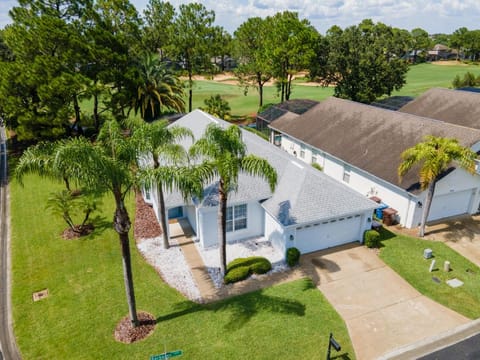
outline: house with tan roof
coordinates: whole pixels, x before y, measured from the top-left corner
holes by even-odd
[[[268,160],[277,172],[277,185],[274,194],[263,179],[243,173],[239,174],[238,187],[229,193],[227,207],[227,242],[235,242],[258,237],[264,237],[272,242],[273,246],[283,253],[290,247],[297,247],[303,254],[355,241],[362,241],[364,231],[371,228],[373,211],[377,205],[372,201],[299,160],[254,134],[242,129],[242,138],[249,154],[254,154]],[[218,179],[205,186],[202,199],[194,198],[186,200],[181,194],[174,192],[165,192],[165,203],[169,219],[176,218],[184,218],[188,220],[201,246],[206,248],[218,245],[218,233],[217,216],[219,200],[218,187]],[[199,110],[195,110],[168,126],[182,126],[190,129],[196,139],[200,138],[209,124],[215,124],[222,127],[227,127],[231,125]],[[158,219],[159,212],[158,195],[152,188],[147,194],[144,188],[144,199],[152,205]],[[187,138],[180,143],[187,149],[192,145],[191,139]]]
[[[288,119],[278,119],[271,123],[271,138],[281,136],[280,148],[307,163],[317,163],[322,167],[325,174],[350,187],[365,197],[380,200],[391,208],[395,209],[398,222],[409,229],[419,224],[426,193],[420,190],[417,173],[414,168],[400,182],[397,173],[403,151],[422,141],[425,135],[456,138],[461,144],[476,151],[480,151],[480,130],[463,125],[397,111],[393,111],[332,97],[320,103],[292,121]],[[428,221],[469,213],[475,213],[479,210],[480,196],[480,178],[478,174],[472,175],[453,164],[437,184]]]

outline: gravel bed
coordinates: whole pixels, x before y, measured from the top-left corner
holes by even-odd
[[[237,258],[243,258],[253,256],[261,256],[267,258],[272,264],[272,269],[269,273],[262,275],[252,275],[251,277],[257,277],[265,276],[271,273],[288,270],[288,267],[283,259],[283,254],[281,253],[272,246],[271,242],[262,237],[258,237],[233,243],[227,243],[227,264],[231,261]],[[220,274],[220,255],[218,246],[203,249],[198,242],[195,242],[197,249],[201,255],[207,269],[217,289],[223,286],[223,279]]]
[[[148,262],[159,272],[166,283],[175,288],[191,300],[199,302],[202,300],[200,292],[194,280],[189,267],[187,264],[182,251],[178,244],[174,239],[170,239],[170,249],[163,249],[163,238],[161,236],[148,239],[143,239],[137,243],[137,247]]]

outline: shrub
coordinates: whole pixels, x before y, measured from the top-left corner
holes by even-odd
[[[269,260],[263,257],[255,256],[254,257],[242,258],[238,258],[230,262],[227,266],[226,275],[225,273],[224,282],[225,284],[237,282],[243,280],[247,278],[252,274],[262,274],[266,273],[271,270],[272,266]]]
[[[247,266],[241,266],[234,268],[227,272],[224,278],[224,283],[227,284],[237,282],[245,279],[249,277],[250,275],[250,268]]]
[[[257,274],[264,274],[271,270],[272,266],[269,260],[265,258],[259,258],[258,261],[257,261],[250,266],[252,273]]]
[[[293,247],[289,248],[288,247],[286,254],[286,261],[288,265],[288,266],[292,267],[298,264],[300,257],[300,252],[297,248]]]
[[[311,166],[320,171],[323,171],[323,169],[321,165],[315,162],[316,163],[312,163]]]
[[[374,230],[366,230],[364,234],[364,244],[369,248],[375,248],[379,246],[380,244],[380,235],[378,231]]]

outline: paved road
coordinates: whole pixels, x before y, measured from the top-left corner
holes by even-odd
[[[480,334],[478,334],[451,346],[441,350],[432,353],[423,357],[419,359],[421,360],[476,360],[480,359]]]
[[[16,347],[15,340],[12,335],[10,302],[9,285],[10,284],[8,272],[9,268],[8,243],[8,218],[7,214],[8,208],[7,204],[8,198],[7,158],[6,151],[6,142],[5,129],[0,126],[0,346],[1,350],[0,355],[0,359],[11,360],[20,360],[19,352]]]

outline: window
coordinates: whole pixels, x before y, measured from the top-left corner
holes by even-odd
[[[305,146],[303,145],[302,144],[300,152],[300,156],[302,159],[305,158]]]
[[[350,167],[346,166],[344,167],[343,180],[344,182],[349,183],[350,179]]]
[[[150,189],[144,188],[143,191],[143,196],[146,203],[151,204],[152,204],[152,201]]]
[[[312,161],[310,162],[315,163],[317,163],[317,154],[318,156],[317,152],[313,151],[312,152]]]
[[[226,231],[231,232],[241,230],[247,228],[247,207],[246,203],[241,205],[238,205],[227,207],[226,222]]]

